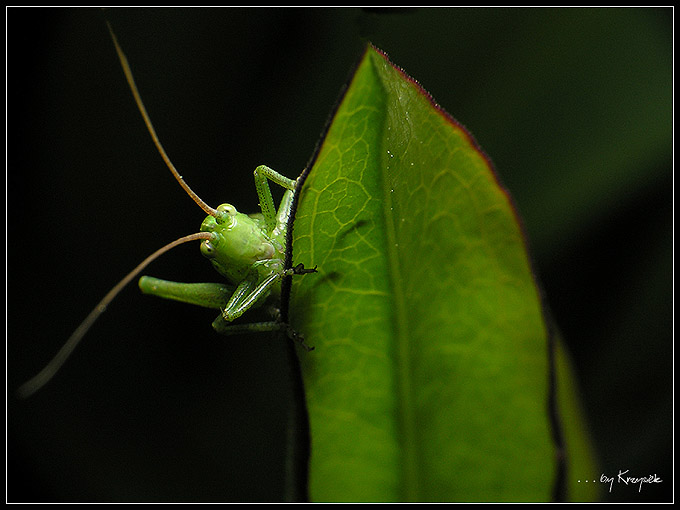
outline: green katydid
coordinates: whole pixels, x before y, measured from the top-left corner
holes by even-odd
[[[54,376],[96,320],[120,291],[154,260],[174,247],[190,241],[201,240],[201,253],[210,260],[217,271],[227,280],[227,284],[213,283],[188,283],[172,282],[144,276],[139,279],[139,287],[144,293],[210,308],[220,309],[221,313],[212,324],[217,332],[226,335],[247,331],[268,331],[283,330],[308,350],[301,337],[279,318],[275,304],[269,307],[272,316],[272,321],[237,324],[231,323],[248,310],[269,303],[275,303],[280,296],[282,278],[286,276],[316,272],[316,267],[308,270],[301,264],[288,269],[284,268],[286,233],[297,181],[290,179],[263,165],[257,167],[254,172],[256,190],[262,213],[246,214],[238,212],[234,206],[226,203],[214,208],[205,203],[186,183],[171,162],[157,136],[140,96],[127,60],[108,21],[109,30],[127,81],[148,130],[161,156],[175,178],[190,197],[208,216],[203,222],[199,232],[182,237],[166,245],[150,255],[110,290],[78,327],[50,362],[35,376],[18,388],[18,395],[25,398],[36,392]],[[272,181],[286,189],[278,209],[276,209],[268,181]]]

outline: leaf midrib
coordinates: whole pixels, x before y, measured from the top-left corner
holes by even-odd
[[[396,417],[398,424],[397,431],[401,457],[401,493],[400,501],[409,502],[417,501],[419,492],[418,461],[412,378],[411,373],[409,337],[407,320],[408,310],[401,278],[402,271],[398,249],[399,244],[396,236],[394,208],[387,172],[387,148],[383,146],[385,139],[384,133],[388,118],[383,118],[380,157],[382,161],[380,173],[385,234],[385,250],[388,261],[387,274],[393,308],[394,360],[395,368],[394,375],[397,394]],[[381,83],[385,94],[389,95],[384,83]],[[375,65],[374,58],[371,65]],[[379,70],[376,74],[380,76]]]
[[[385,224],[388,259],[388,275],[394,311],[393,323],[394,327],[395,363],[395,382],[398,395],[397,404],[399,443],[401,447],[402,465],[402,501],[416,501],[418,492],[417,474],[418,474],[415,434],[415,420],[413,410],[413,402],[409,344],[408,340],[407,313],[408,313],[401,281],[401,266],[396,251],[396,234],[394,230],[394,216],[391,210],[391,199],[383,187]]]

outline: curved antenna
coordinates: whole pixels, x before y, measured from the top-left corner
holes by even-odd
[[[39,373],[20,387],[17,391],[18,398],[27,398],[44,386],[58,371],[92,326],[122,289],[147,266],[158,257],[179,245],[188,242],[198,240],[210,240],[214,234],[207,232],[198,232],[175,240],[159,249],[150,255],[110,290],[88,315],[72,334],[55,356]]]
[[[189,187],[170,160],[159,140],[139,93],[126,57],[109,22],[106,21],[107,25],[124,72],[127,81],[149,132],[161,156],[173,175],[180,185],[185,191],[200,208],[209,215],[218,218],[223,216],[220,212],[210,206],[206,203]]]

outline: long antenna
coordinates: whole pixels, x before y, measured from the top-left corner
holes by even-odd
[[[184,243],[197,240],[210,240],[214,234],[207,232],[198,232],[175,240],[159,249],[149,256],[112,288],[94,308],[77,328],[51,361],[35,376],[20,387],[17,391],[18,398],[26,398],[32,395],[50,381],[80,342],[84,336],[113,300],[128,283],[133,279],[147,266],[158,257],[177,246]]]
[[[17,391],[17,395],[21,398],[26,398],[33,394],[51,380],[71,354],[92,326],[122,289],[147,266],[158,257],[177,246],[184,243],[196,240],[208,240],[212,238],[213,234],[206,232],[199,232],[178,239],[168,244],[151,254],[109,291],[88,315],[72,334],[55,356],[39,373],[20,387]],[[186,183],[172,163],[159,140],[139,93],[126,57],[120,46],[109,22],[106,22],[126,78],[134,97],[136,103],[156,147],[167,166],[180,185],[198,206],[206,213],[216,218],[221,218],[223,214],[206,204]]]
[[[161,156],[171,172],[180,185],[185,191],[200,208],[209,215],[218,218],[224,216],[220,212],[211,207],[200,198],[187,184],[177,170],[167,155],[162,145],[159,140],[139,93],[126,57],[109,22],[106,21],[107,26],[114,44],[126,78],[135,100],[150,134]]]

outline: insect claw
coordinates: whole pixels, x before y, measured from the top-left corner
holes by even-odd
[[[311,269],[307,269],[305,268],[303,263],[301,263],[292,268],[292,274],[296,274],[298,275],[318,272],[317,269],[318,266],[316,265]]]
[[[315,349],[315,347],[307,345],[304,341],[304,337],[289,325],[285,325],[286,335],[292,340],[296,342],[307,351],[309,352]]]

